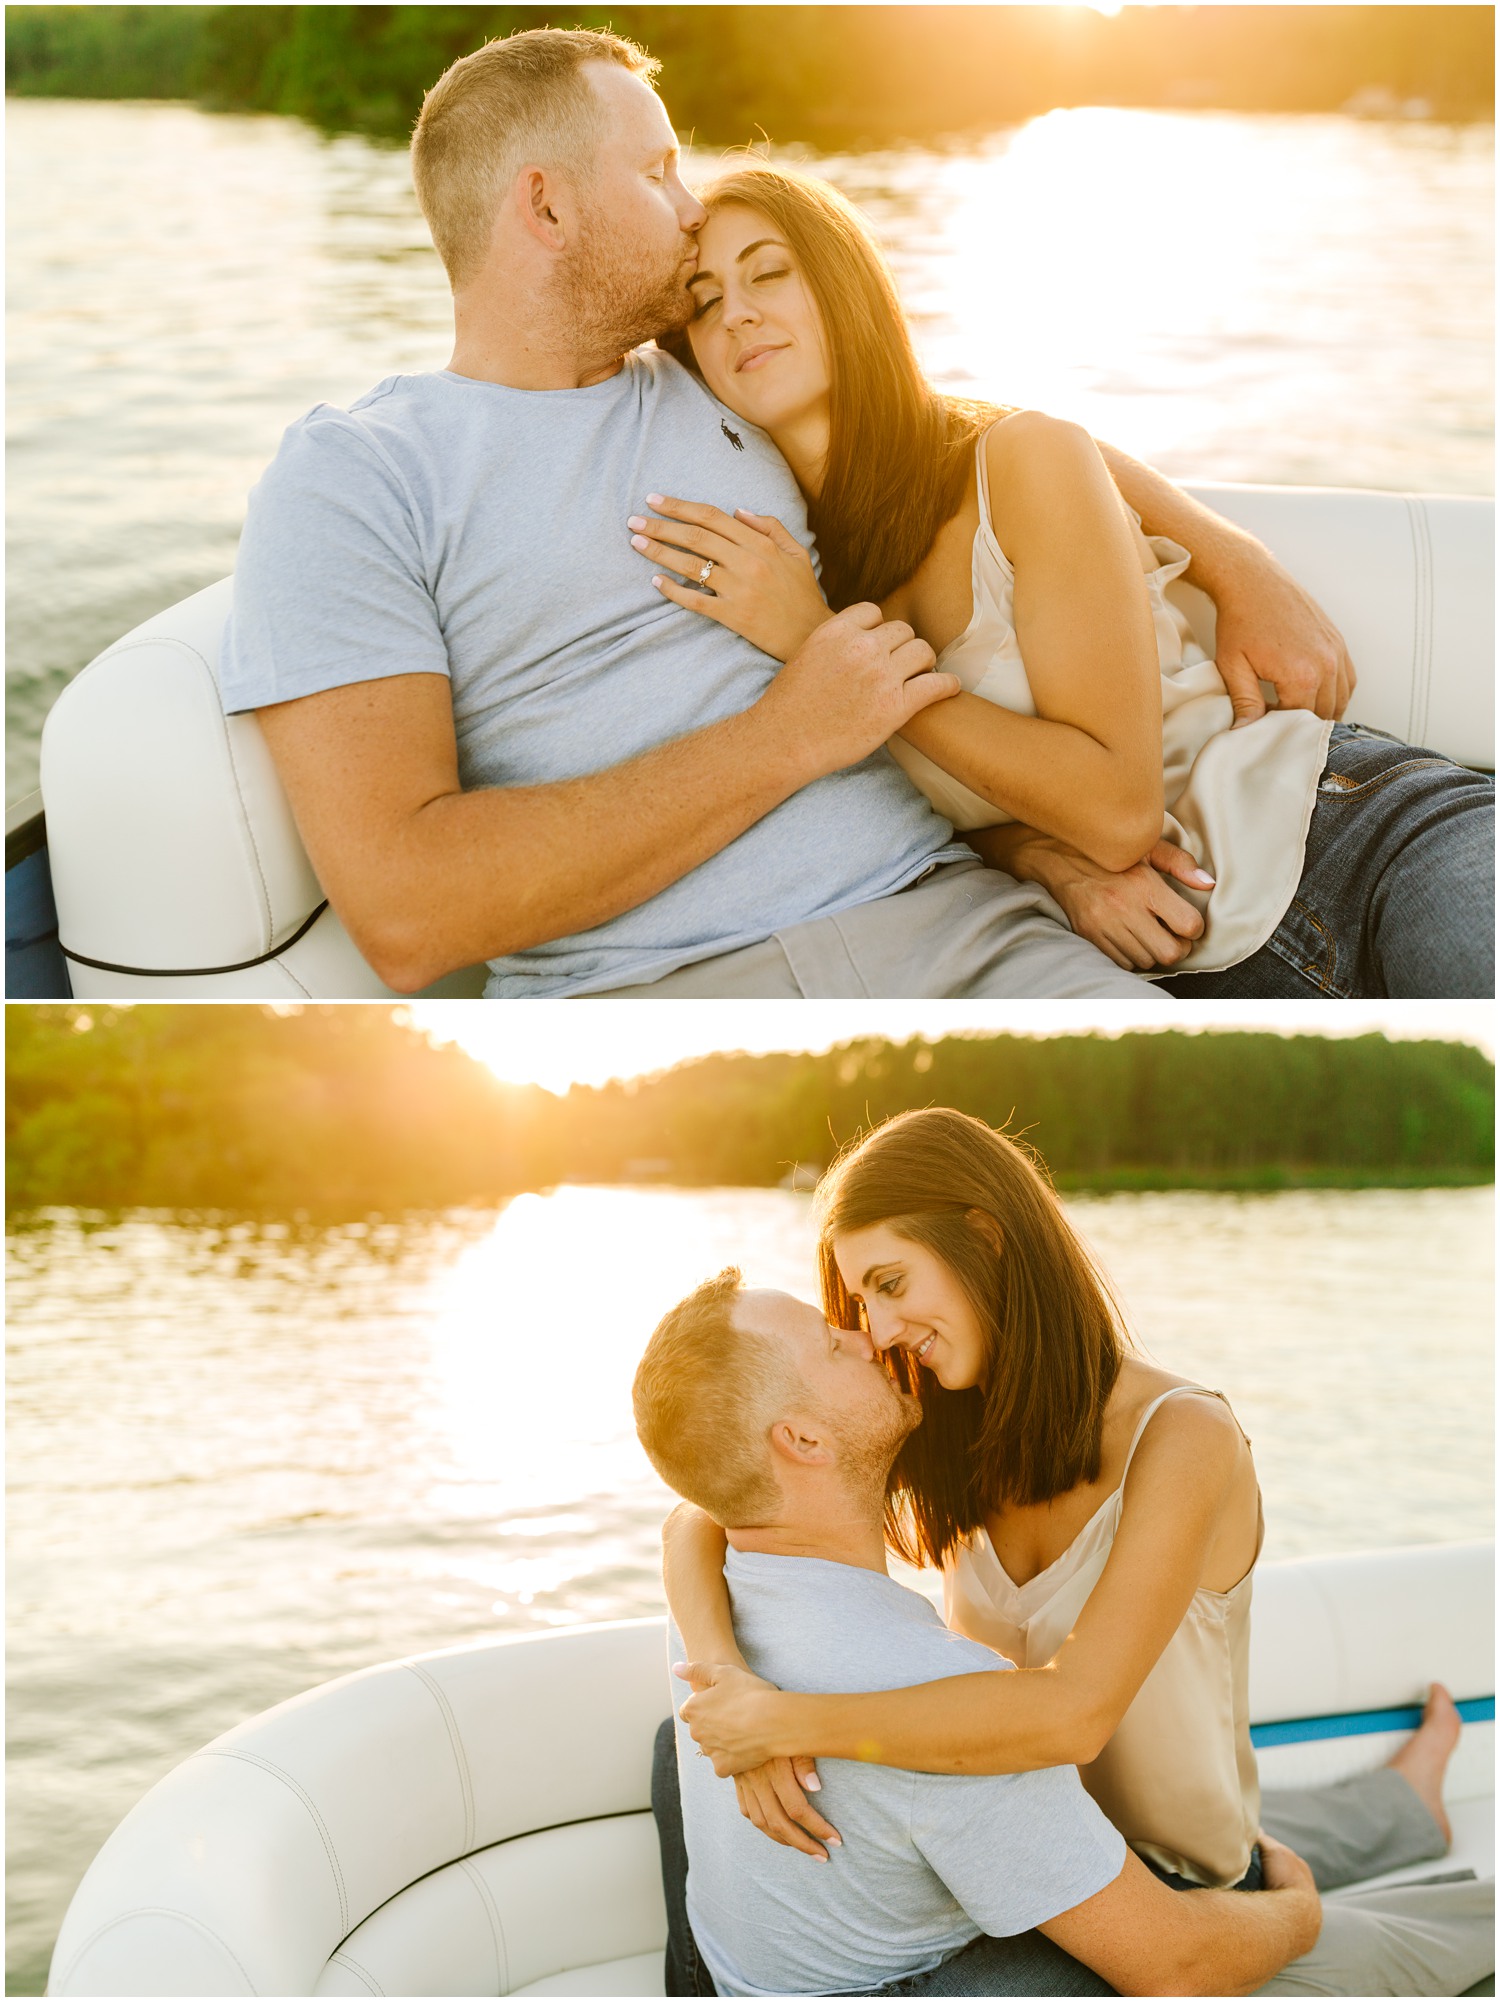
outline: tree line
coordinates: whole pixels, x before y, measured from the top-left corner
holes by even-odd
[[[1493,117],[1493,9],[1487,6],[1129,6],[1111,17],[1080,6],[640,6],[568,8],[421,5],[231,6],[74,5],[7,8],[7,90],[32,96],[189,98],[210,108],[295,114],[325,128],[405,138],[426,89],[449,63],[493,37],[536,25],[606,27],[641,41],[663,61],[662,89],[679,128],[712,145],[742,145],[760,138],[825,146],[921,140],[997,128],[1060,106],[1099,104],[1325,112],[1356,104],[1375,113],[1420,105],[1440,119]]]
[[[871,1123],[911,1106],[950,1104],[1028,1139],[1064,1188],[1356,1186],[1487,1182],[1493,1179],[1494,1064],[1478,1050],[1455,1043],[1174,1031],[1040,1038],[968,1034],[900,1042],[866,1036],[824,1053],[706,1055],[654,1076],[553,1093],[504,1083],[456,1046],[432,1043],[396,1011],[309,1006],[290,1012],[249,1006],[100,1008],[73,1004],[7,1010],[7,1200],[9,1208],[147,1206],[338,1217],[486,1202],[564,1181],[665,1181],[685,1185],[776,1185],[800,1167],[804,1178]]]

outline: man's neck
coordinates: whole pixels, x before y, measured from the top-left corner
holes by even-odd
[[[552,348],[511,343],[495,344],[459,335],[447,368],[454,374],[519,390],[540,391],[589,388],[616,376],[624,366],[623,354],[604,361],[571,355],[560,355]]]
[[[496,300],[487,286],[455,296],[455,344],[448,368],[455,374],[520,390],[562,390],[592,387],[618,374],[624,365],[623,353],[582,352],[560,325],[545,301],[532,296],[523,303]]]
[[[726,1531],[731,1549],[787,1557],[814,1558],[887,1574],[887,1565],[881,1512],[851,1506],[806,1513],[772,1524]]]

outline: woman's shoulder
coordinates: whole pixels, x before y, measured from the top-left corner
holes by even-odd
[[[1129,1454],[1129,1442],[1136,1441],[1138,1455],[1152,1441],[1153,1457],[1169,1446],[1174,1456],[1184,1453],[1206,1453],[1230,1467],[1246,1440],[1227,1400],[1217,1391],[1135,1356],[1125,1359],[1107,1410],[1106,1423],[1117,1439],[1125,1442],[1122,1458]]]
[[[1068,464],[1082,451],[1098,452],[1090,433],[1079,424],[1037,410],[1019,409],[998,417],[984,434],[985,457],[992,472],[1002,470],[1045,469]]]
[[[1083,426],[1038,411],[1019,410],[996,421],[984,435],[984,461],[992,525],[1002,547],[1013,560],[1040,537],[1039,546],[1055,546],[1059,527],[1072,519],[1078,501],[1100,469],[1098,447]]]

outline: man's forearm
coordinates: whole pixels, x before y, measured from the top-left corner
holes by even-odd
[[[1173,1942],[1171,1986],[1163,1991],[1197,1995],[1233,1995],[1251,1993],[1282,1968],[1315,1945],[1319,1930],[1317,1899],[1299,1890],[1282,1889],[1254,1892],[1204,1890],[1178,1893],[1178,1909],[1185,1933]]]
[[[1250,553],[1268,562],[1269,554],[1255,538],[1182,491],[1162,474],[1109,445],[1095,441],[1124,500],[1140,516],[1145,533],[1169,537],[1189,550],[1192,559],[1185,576],[1212,596]]]
[[[717,853],[798,790],[809,776],[768,735],[762,715],[753,709],[596,774],[543,786],[450,792],[428,803],[400,831],[389,860],[386,955],[403,975],[390,984],[415,989],[449,969],[586,930],[640,905]]]

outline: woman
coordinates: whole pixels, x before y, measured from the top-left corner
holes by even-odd
[[[730,412],[768,432],[800,481],[822,557],[825,604],[804,551],[777,523],[652,494],[655,517],[630,517],[633,545],[656,566],[655,587],[688,612],[722,621],[783,660],[834,607],[871,599],[926,640],[966,692],[925,709],[889,747],[911,776],[992,864],[1049,888],[1075,927],[1124,967],[1177,969],[1191,995],[1490,994],[1493,990],[1493,782],[1449,762],[1298,708],[1233,729],[1231,703],[1171,589],[1192,559],[1177,543],[1147,539],[1121,502],[1092,439],[1074,425],[939,396],[920,375],[890,277],[858,214],[829,187],[766,166],[745,165],[707,191],[692,323],[675,348]],[[1122,874],[1138,894],[1116,897]]]
[[[1129,1348],[1115,1305],[1043,1178],[1021,1150],[978,1120],[944,1109],[891,1119],[829,1171],[816,1200],[824,1310],[832,1325],[865,1329],[901,1386],[922,1396],[923,1416],[892,1469],[887,1540],[908,1561],[942,1565],[948,1623],[999,1650],[1022,1670],[869,1695],[807,1697],[777,1692],[744,1670],[698,1675],[683,1714],[720,1769],[740,1773],[741,1805],[766,1831],[807,1850],[828,1828],[810,1813],[783,1762],[792,1755],[850,1757],[873,1742],[885,1763],[933,1772],[1006,1772],[1074,1762],[1103,1810],[1148,1863],[1176,1883],[1256,1888],[1262,1810],[1247,1717],[1250,1580],[1263,1532],[1251,1449],[1224,1399],[1160,1368]],[[1441,1778],[1460,1726],[1451,1698],[1435,1687],[1422,1726],[1387,1768],[1335,1787],[1267,1800],[1267,1829],[1303,1852],[1322,1888],[1442,1853],[1450,1837],[1441,1806]],[[675,1513],[667,1540],[667,1587],[680,1633],[699,1662],[737,1660],[722,1577],[723,1535],[695,1510]]]

